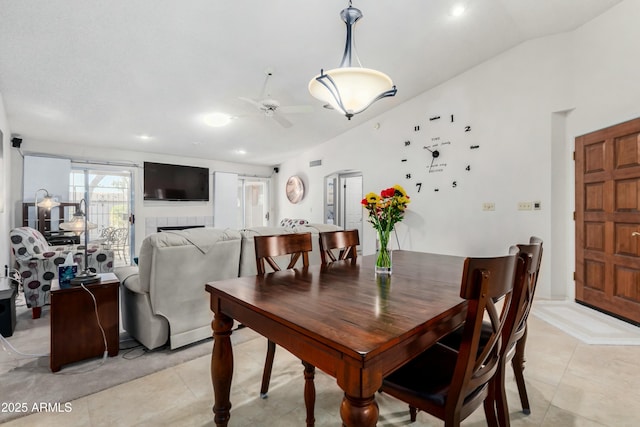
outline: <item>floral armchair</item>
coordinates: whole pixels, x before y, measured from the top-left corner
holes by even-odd
[[[29,227],[21,227],[11,230],[10,235],[12,252],[15,258],[15,266],[21,276],[27,307],[32,308],[32,315],[34,319],[40,317],[41,307],[47,303],[52,280],[58,279],[58,266],[64,263],[68,253],[72,251],[74,262],[78,264],[78,271],[84,270],[84,245],[50,246],[42,234],[38,231]],[[88,257],[89,269],[98,273],[109,272],[113,271],[114,255],[113,250],[103,249],[98,245],[90,243],[87,251]]]

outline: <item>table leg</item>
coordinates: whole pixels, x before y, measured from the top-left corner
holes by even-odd
[[[313,427],[315,424],[314,412],[316,395],[314,380],[315,374],[315,366],[312,365],[304,361],[302,361],[304,368],[305,387],[304,388],[304,397],[306,409],[306,423],[307,427]]]
[[[375,427],[377,423],[379,412],[377,403],[374,396],[364,397],[361,398],[350,396],[345,393],[340,410],[341,417],[343,422],[343,426],[350,427]]]
[[[233,358],[232,347],[230,338],[233,319],[221,313],[215,313],[214,319],[212,325],[214,339],[214,343],[211,361],[211,378],[214,391],[214,404],[213,408],[214,416],[214,421],[217,427],[226,427],[229,421],[231,405],[230,398],[230,391],[233,372]]]

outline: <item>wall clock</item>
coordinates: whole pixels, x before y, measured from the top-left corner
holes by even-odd
[[[303,182],[299,176],[294,175],[290,177],[287,181],[286,186],[286,195],[289,201],[294,204],[298,203],[303,199],[304,195],[304,186]]]
[[[426,125],[413,125],[412,139],[404,141],[404,153],[401,161],[405,166],[405,181],[413,182],[417,193],[428,191],[437,193],[457,189],[472,170],[471,157],[471,152],[480,148],[479,144],[472,143],[472,125],[467,121],[459,120],[455,114],[435,114],[426,117]]]

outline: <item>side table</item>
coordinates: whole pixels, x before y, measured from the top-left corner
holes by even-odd
[[[66,289],[52,289],[50,294],[51,336],[50,367],[53,372],[59,371],[63,365],[93,357],[102,356],[105,350],[104,340],[96,318],[96,313],[93,300],[87,291],[80,286],[74,286]],[[119,282],[113,273],[103,274],[101,283],[84,285],[95,296],[100,322],[106,335],[108,354],[112,357],[117,355],[119,351]]]
[[[15,329],[16,321],[16,308],[15,304],[16,292],[12,287],[8,289],[0,289],[0,334],[6,338],[12,336]],[[1,280],[0,279],[0,284],[3,284]]]

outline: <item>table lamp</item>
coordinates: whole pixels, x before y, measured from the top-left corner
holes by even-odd
[[[71,279],[71,285],[81,285],[100,282],[100,277],[89,269],[88,262],[88,230],[97,228],[97,224],[91,223],[87,220],[85,213],[82,210],[82,205],[84,202],[85,208],[88,214],[88,210],[85,199],[80,200],[80,206],[74,213],[71,221],[62,223],[59,227],[64,230],[73,232],[79,235],[84,232],[84,268],[75,278]]]
[[[42,188],[35,191],[35,201],[34,205],[35,209],[35,227],[38,231],[38,224],[39,216],[38,207],[45,208],[49,210],[52,208],[60,205],[60,203],[54,200],[47,190]],[[43,190],[46,194],[42,200],[38,203],[38,193]]]

